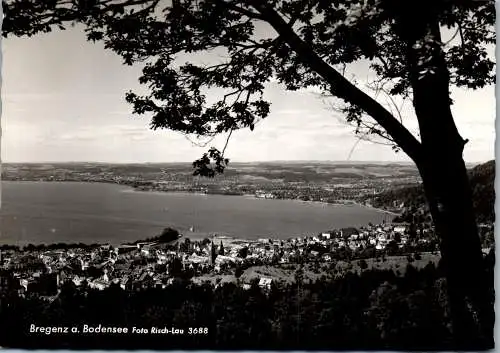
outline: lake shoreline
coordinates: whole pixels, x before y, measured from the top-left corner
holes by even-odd
[[[2,191],[3,201],[1,218],[4,225],[1,243],[9,244],[74,242],[93,243],[121,243],[153,236],[166,227],[172,227],[188,238],[199,239],[215,234],[230,238],[250,240],[260,238],[285,239],[300,236],[317,234],[347,227],[361,227],[367,225],[389,222],[388,212],[353,203],[330,203],[289,199],[263,199],[252,194],[242,195],[238,198],[226,198],[227,194],[205,193],[183,191],[145,190],[121,183],[85,181],[4,180]],[[150,197],[145,194],[157,194]]]
[[[333,206],[348,206],[355,205],[387,214],[395,217],[402,214],[395,212],[363,204],[353,200],[346,200],[346,202],[330,202],[311,200],[303,200],[296,198],[276,198],[260,197],[254,194],[236,193],[214,192],[209,193],[196,191],[182,190],[164,190],[152,188],[153,189],[142,189],[141,186],[128,185],[127,183],[120,183],[104,181],[69,181],[71,182],[94,183],[113,184],[125,186],[135,192],[156,193],[192,194],[199,195],[209,195],[232,196],[242,196],[256,199],[271,200],[284,200],[293,201],[305,203],[319,204]],[[53,182],[67,182],[65,181],[50,181]]]
[[[319,204],[329,206],[357,206],[369,209],[395,216],[401,215],[398,213],[371,206],[366,205],[355,201],[351,201],[344,203],[340,202],[336,203],[332,202],[317,201],[311,200],[305,200],[289,198],[271,198],[259,197],[254,194],[237,194],[215,193],[190,192],[188,191],[162,190],[142,190],[139,188],[130,186],[131,192],[156,193],[192,194],[199,195],[208,195],[231,196],[239,196],[262,200],[293,201],[302,203]]]
[[[273,198],[259,197],[254,194],[242,194],[236,193],[214,192],[207,193],[197,191],[181,190],[164,190],[152,188],[153,189],[142,189],[141,186],[130,185],[127,183],[102,180],[98,181],[88,180],[52,180],[48,179],[38,180],[13,180],[3,179],[0,181],[13,182],[41,182],[62,183],[71,182],[78,183],[101,184],[112,184],[126,187],[135,192],[154,193],[190,194],[199,195],[210,195],[233,196],[241,196],[267,200],[286,200],[299,202],[337,206],[348,206],[355,205],[390,215],[394,217],[402,215],[399,213],[360,203],[353,200],[349,200],[345,203],[341,202],[330,202],[310,200],[303,200],[295,198]]]

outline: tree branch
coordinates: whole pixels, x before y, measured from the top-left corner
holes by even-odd
[[[228,145],[230,139],[234,130],[235,129],[231,128],[227,137],[225,144],[221,153],[222,157],[224,157],[224,154]]]
[[[254,19],[263,20],[262,16],[258,13],[256,13],[252,11],[241,7],[237,5],[232,3],[231,1],[217,0],[218,1],[229,9],[233,11],[246,16],[249,18]]]
[[[421,144],[396,118],[381,105],[346,79],[338,72],[318,56],[310,46],[301,39],[282,17],[277,14],[275,10],[269,7],[265,1],[261,0],[249,0],[254,8],[259,11],[265,20],[277,31],[280,36],[295,52],[305,65],[317,73],[327,81],[330,86],[330,91],[333,95],[343,99],[361,108],[376,121],[392,136],[394,140],[407,154],[411,159],[417,163],[420,159],[421,151]]]

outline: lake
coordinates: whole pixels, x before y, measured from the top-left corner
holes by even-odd
[[[165,227],[173,227],[193,239],[199,239],[212,233],[244,239],[255,239],[264,237],[283,238],[316,234],[320,232],[342,227],[366,225],[370,222],[379,223],[383,220],[390,220],[391,216],[378,210],[356,205],[336,205],[288,200],[259,199],[248,196],[205,195],[181,193],[139,192],[125,186],[99,183],[55,182],[15,182],[5,181],[1,183],[0,238],[1,244],[55,243],[59,242],[108,243],[115,244],[155,236]]]

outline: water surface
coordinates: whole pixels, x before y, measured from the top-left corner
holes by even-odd
[[[204,195],[182,193],[138,192],[126,187],[112,184],[65,182],[4,182],[1,189],[2,201],[0,212],[0,243],[14,244],[67,242],[108,243],[116,244],[154,236],[170,225],[191,238],[200,238],[212,233],[240,238],[253,239],[264,237],[285,238],[313,234],[341,227],[366,225],[370,222],[375,223],[390,219],[388,215],[380,211],[356,205],[331,205],[290,200],[259,199],[247,196]]]

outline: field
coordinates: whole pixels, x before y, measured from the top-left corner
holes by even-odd
[[[340,179],[350,179],[354,180],[383,178],[412,179],[418,179],[418,171],[413,165],[404,163],[379,164],[375,163],[317,162],[260,162],[258,163],[230,163],[224,175],[218,179],[235,179],[262,182],[268,181],[289,182],[329,182]],[[190,163],[136,164],[73,163],[16,164],[3,164],[2,175],[6,177],[16,175],[39,177],[46,177],[53,174],[60,175],[70,174],[87,175],[112,175],[124,177],[139,177],[144,180],[161,180],[168,176],[186,177],[190,178],[193,170]]]
[[[405,274],[407,265],[409,264],[418,269],[423,268],[430,263],[437,265],[440,259],[439,253],[420,253],[420,259],[409,262],[407,256],[388,256],[384,258],[376,258],[366,259],[367,268],[362,269],[360,265],[360,260],[356,260],[349,262],[343,261],[339,261],[335,263],[320,263],[317,267],[311,263],[303,265],[303,276],[305,281],[315,281],[323,276],[330,277],[338,277],[350,271],[360,273],[364,271],[375,269],[378,270],[394,270],[397,274],[402,276]],[[274,281],[290,283],[294,281],[296,272],[299,267],[297,264],[281,264],[274,266],[254,266],[246,269],[239,279],[243,283],[250,283],[253,279],[265,277],[273,279]],[[215,274],[196,277],[195,282],[201,283],[208,281],[214,284],[218,282],[223,283],[231,282],[236,283],[238,279],[232,274]]]

